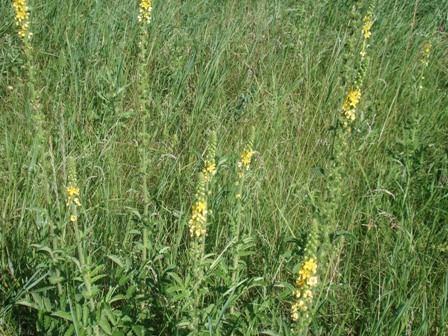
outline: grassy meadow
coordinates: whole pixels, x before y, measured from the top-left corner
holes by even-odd
[[[444,1],[211,0],[111,1],[1,0],[0,9],[0,335],[410,335],[448,335],[448,3]]]

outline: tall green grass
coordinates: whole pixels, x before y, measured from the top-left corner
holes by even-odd
[[[38,93],[46,137],[42,143],[43,156],[36,154],[35,122],[29,107],[27,60],[15,26],[12,1],[0,3],[0,182],[0,334],[8,335],[112,334],[117,335],[290,335],[290,312],[295,280],[314,217],[323,211],[320,200],[328,183],[327,167],[333,151],[333,127],[356,66],[354,52],[360,45],[350,35],[359,33],[368,4],[343,1],[153,1],[152,21],[148,28],[146,62],[139,56],[138,2],[108,1],[34,1],[30,2],[35,89]],[[329,236],[338,253],[325,265],[319,265],[319,283],[309,330],[310,335],[443,335],[448,333],[448,235],[446,223],[448,216],[448,100],[447,33],[438,29],[446,20],[448,5],[438,1],[376,1],[368,66],[349,156],[345,157],[343,191],[334,213],[339,228]],[[199,174],[203,168],[211,130],[217,131],[216,174],[209,186],[207,230],[200,281],[191,272],[189,224]],[[75,159],[80,198],[76,231],[65,203],[69,156]],[[255,127],[252,162],[240,194],[237,163]],[[146,129],[142,131],[141,80],[150,94],[147,104]],[[426,41],[433,41],[427,68],[421,62]],[[197,293],[199,311],[191,312],[191,293]],[[142,231],[150,227],[150,241],[143,244]],[[240,239],[234,240],[233,229],[240,220]],[[142,171],[141,150],[145,151],[149,162]],[[146,195],[142,183],[142,173],[146,178]],[[86,278],[92,287],[86,292]]]

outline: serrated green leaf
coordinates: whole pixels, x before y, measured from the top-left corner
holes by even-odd
[[[125,295],[119,294],[114,296],[109,300],[110,301],[107,303],[112,303],[117,301],[124,300],[127,298]]]
[[[107,275],[105,274],[102,274],[95,276],[91,278],[91,283],[94,283],[101,279],[105,277],[107,277]]]
[[[119,256],[113,255],[107,255],[107,257],[117,264],[119,266],[122,268],[124,268],[124,266],[123,262]]]
[[[75,330],[73,325],[70,325],[68,329],[66,331],[64,335],[65,336],[69,336],[73,335]]]
[[[67,312],[58,310],[59,311],[52,312],[51,315],[57,317],[61,318],[68,321],[72,321],[72,314]]]
[[[64,277],[60,276],[53,275],[48,278],[49,282],[54,285],[60,283],[64,280]]]
[[[144,334],[144,330],[143,326],[138,325],[134,325],[133,324],[132,329],[136,335],[137,336],[143,336]]]
[[[108,335],[112,335],[112,331],[110,327],[109,321],[103,316],[102,316],[99,321],[97,321],[99,326],[100,326],[103,331]]]
[[[38,310],[39,310],[39,306],[37,304],[26,299],[22,299],[17,301],[16,304],[32,308]]]
[[[128,289],[126,293],[126,297],[129,298],[131,298],[133,294],[137,288],[137,285],[133,284],[135,285],[131,285]]]

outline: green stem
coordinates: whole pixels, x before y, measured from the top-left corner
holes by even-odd
[[[243,175],[240,180],[238,192],[237,205],[237,210],[236,221],[233,234],[234,236],[234,252],[233,250],[234,255],[233,259],[232,276],[232,285],[235,285],[238,279],[240,274],[239,269],[239,251],[238,251],[240,239],[240,234],[242,218],[242,193],[243,189],[244,175]],[[233,315],[235,312],[235,307],[232,305],[229,312]]]
[[[238,198],[237,209],[237,213],[234,233],[232,234],[234,235],[236,251],[234,252],[233,265],[232,284],[235,284],[237,280],[239,273],[239,267],[238,269],[239,259],[238,246],[240,238],[240,234],[242,217],[242,202],[241,200],[243,188],[242,186],[243,184],[243,178],[241,178],[239,188],[238,194],[240,197]]]

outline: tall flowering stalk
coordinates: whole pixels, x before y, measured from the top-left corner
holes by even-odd
[[[318,230],[317,221],[313,220],[308,239],[303,260],[300,266],[296,280],[296,288],[293,293],[294,302],[291,308],[291,318],[293,322],[292,329],[292,335],[306,335],[310,321],[311,321],[313,306],[313,300],[318,282],[317,269],[318,268],[316,254],[318,242]]]
[[[363,18],[362,35],[362,49],[360,52],[361,58],[355,81],[350,87],[346,95],[341,111],[339,122],[343,130],[340,135],[344,136],[344,133],[351,133],[351,127],[356,118],[356,110],[361,98],[362,92],[362,87],[368,63],[367,50],[369,46],[368,41],[372,36],[371,30],[373,23],[373,6],[370,6],[368,12]],[[341,139],[344,144],[346,139]]]
[[[32,122],[34,129],[35,151],[35,161],[43,160],[42,165],[43,167],[41,176],[46,198],[47,204],[51,204],[48,179],[47,177],[48,165],[43,158],[45,153],[44,148],[44,144],[48,138],[44,125],[44,116],[41,107],[39,95],[36,89],[36,68],[34,56],[35,52],[32,46],[32,38],[33,34],[30,25],[30,11],[28,3],[26,0],[14,0],[13,5],[15,12],[15,21],[18,28],[18,34],[23,43],[23,50],[25,55],[27,74],[27,78],[28,100],[29,104],[27,107],[31,116]]]
[[[206,238],[207,231],[206,227],[208,210],[207,209],[206,186],[206,180],[203,173],[199,173],[199,178],[196,195],[196,200],[192,207],[192,212],[191,217],[188,223],[189,227],[190,239],[190,247],[194,262],[196,262],[200,259],[204,252],[205,236]]]
[[[140,30],[138,46],[139,46],[137,79],[139,96],[138,108],[142,122],[142,129],[139,135],[139,143],[141,146],[139,149],[141,156],[141,167],[143,195],[144,205],[142,237],[143,242],[142,255],[142,261],[145,262],[147,260],[148,240],[152,239],[152,230],[148,231],[149,213],[148,209],[149,205],[149,198],[147,180],[147,169],[150,160],[148,156],[147,149],[149,146],[149,136],[147,130],[149,111],[149,85],[147,73],[148,47],[148,28],[151,21],[152,7],[151,0],[141,0],[139,6],[139,14],[137,18],[140,26]]]
[[[372,35],[371,29],[373,24],[373,5],[370,5],[368,10],[362,21],[363,23],[361,31],[362,45],[358,69],[354,80],[345,96],[344,101],[337,119],[337,126],[335,129],[336,134],[333,149],[333,155],[328,168],[328,179],[326,185],[326,196],[325,205],[323,211],[328,222],[332,224],[332,229],[336,229],[337,223],[336,224],[335,212],[344,189],[343,184],[343,177],[345,174],[345,156],[349,154],[348,141],[350,137],[352,128],[357,116],[357,110],[363,94],[363,84],[369,61],[368,59],[367,52],[369,46],[368,42]],[[324,240],[328,242],[329,226],[325,225]]]
[[[78,255],[79,266],[85,290],[82,295],[88,300],[88,305],[91,313],[95,312],[97,307],[96,306],[93,297],[96,290],[93,288],[91,276],[90,277],[91,269],[88,262],[89,256],[82,237],[83,235],[78,225],[78,209],[81,205],[79,198],[80,190],[77,182],[76,163],[74,158],[70,156],[67,160],[68,171],[66,192],[67,200],[67,205],[69,212],[69,219],[74,229]],[[93,335],[100,335],[98,325],[93,324]]]
[[[81,205],[79,198],[80,191],[77,182],[76,167],[76,163],[74,158],[70,156],[68,159],[68,178],[66,190],[67,202],[67,206],[69,210],[69,218],[74,229],[78,253],[79,265],[81,269],[83,281],[86,291],[86,296],[89,300],[89,306],[92,313],[95,309],[95,305],[92,296],[92,290],[91,281],[89,273],[89,266],[86,261],[86,252],[82,238],[81,232],[78,225],[78,209]]]
[[[32,163],[36,169],[29,169],[28,179],[32,184],[39,185],[38,190],[42,190],[44,203],[36,205],[46,219],[49,231],[49,236],[52,240],[53,249],[57,249],[57,239],[59,238],[54,235],[55,225],[52,219],[48,214],[48,210],[54,203],[50,189],[49,175],[51,170],[47,158],[50,152],[45,149],[45,144],[48,143],[49,136],[45,127],[45,117],[40,104],[39,90],[36,89],[37,81],[35,58],[35,51],[32,45],[32,34],[30,20],[31,15],[28,0],[14,0],[13,5],[15,13],[15,22],[18,28],[18,34],[23,44],[23,50],[25,61],[25,69],[27,72],[22,80],[26,81],[26,110],[29,118],[33,136],[33,154]],[[37,171],[37,177],[30,174]],[[61,289],[58,284],[58,289]]]
[[[200,287],[203,279],[203,258],[205,250],[205,240],[207,233],[207,217],[208,213],[206,192],[207,188],[207,183],[202,171],[199,175],[198,184],[196,192],[196,199],[192,207],[192,212],[191,217],[188,223],[189,227],[190,243],[190,263],[193,279],[192,286],[191,309],[190,313],[191,319],[191,328],[194,333],[198,331],[201,318],[201,313],[200,309],[201,301]]]
[[[423,46],[423,50],[421,52],[421,56],[420,61],[422,66],[420,68],[420,74],[419,79],[420,83],[418,87],[421,91],[423,88],[423,82],[425,78],[425,73],[426,69],[429,65],[430,58],[432,47],[432,39],[430,38],[425,42]]]
[[[42,127],[43,119],[40,109],[39,98],[35,87],[36,83],[36,79],[34,59],[34,51],[32,47],[31,40],[33,34],[30,30],[30,12],[28,4],[26,0],[14,0],[13,5],[15,12],[15,21],[18,28],[18,34],[24,45],[24,50],[26,61],[26,67],[28,71],[27,85],[28,89],[30,106],[34,120],[33,124],[36,126],[37,140],[42,142],[44,136]]]
[[[234,223],[232,235],[233,235],[235,249],[233,259],[232,279],[232,283],[235,284],[239,276],[239,262],[240,258],[239,255],[238,250],[240,243],[241,230],[243,210],[242,199],[242,193],[243,193],[246,176],[250,168],[252,161],[254,151],[255,129],[256,128],[252,127],[248,138],[245,146],[240,156],[240,160],[237,162],[238,176],[237,186],[238,186],[236,197],[237,205],[235,223]]]
[[[359,58],[357,72],[353,81],[349,86],[337,119],[337,126],[335,130],[332,155],[331,160],[327,163],[325,188],[319,209],[320,213],[319,217],[323,219],[324,223],[321,231],[322,249],[319,257],[321,265],[325,265],[327,272],[324,282],[330,282],[334,281],[333,276],[338,273],[332,271],[338,267],[339,259],[335,258],[340,252],[343,246],[343,238],[341,237],[336,241],[331,241],[330,237],[332,233],[337,232],[341,225],[340,215],[338,217],[338,208],[346,194],[347,186],[348,166],[349,156],[351,153],[351,148],[350,144],[352,137],[352,130],[357,117],[357,113],[363,94],[363,84],[367,68],[369,62],[367,52],[369,46],[368,42],[372,35],[371,29],[373,24],[373,6],[371,5],[368,10],[362,21],[363,23],[360,32],[362,40],[362,48],[360,52],[356,52]]]
[[[199,323],[201,320],[201,315],[202,295],[200,289],[203,282],[204,272],[205,241],[207,234],[207,224],[209,211],[208,208],[208,198],[211,193],[210,184],[216,173],[216,164],[215,159],[217,143],[217,135],[213,130],[208,146],[207,152],[202,170],[199,174],[196,192],[195,201],[192,207],[191,216],[188,222],[189,227],[190,245],[190,263],[192,274],[192,296],[190,299],[192,309],[189,313],[191,320],[190,328],[193,333],[199,332]]]

